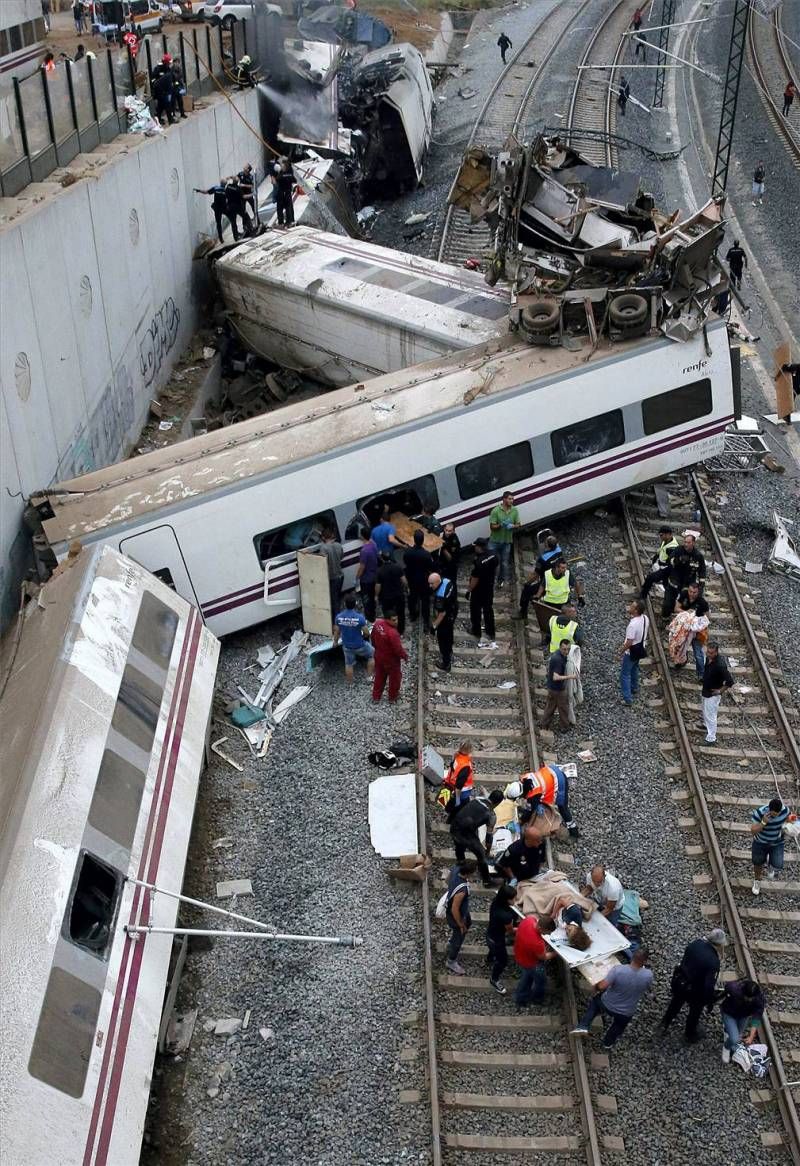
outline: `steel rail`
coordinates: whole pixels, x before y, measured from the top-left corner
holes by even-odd
[[[426,876],[421,885],[422,900],[426,1035],[431,1124],[431,1166],[441,1166],[442,1160],[441,1129],[441,1118],[439,1102],[439,1082],[434,1000],[433,961],[429,882]],[[422,742],[424,738],[424,710],[426,643],[425,631],[421,627],[418,642],[416,721],[416,739],[418,751],[418,762],[416,776],[416,794],[419,852],[426,857],[428,848],[426,820],[425,783],[422,774]]]
[[[767,35],[767,30],[763,28],[762,22],[751,18],[748,25],[748,45],[750,58],[759,95],[767,111],[770,120],[794,159],[796,165],[800,166],[800,139],[783,115],[777,101],[772,95],[759,54],[758,38],[760,34],[756,32],[757,24],[763,35]],[[773,13],[770,27],[781,63],[784,69],[784,76],[788,78],[794,75],[792,65],[787,56],[783,43],[783,36],[779,9]]]
[[[679,702],[677,692],[668,664],[666,653],[660,635],[651,634],[649,644],[658,665],[668,710],[692,795],[707,856],[717,887],[724,917],[732,937],[738,965],[749,978],[757,981],[758,976],[721,849]],[[762,1027],[772,1063],[771,1075],[775,1096],[788,1137],[788,1149],[796,1166],[800,1166],[800,1120],[790,1089],[778,1043],[766,1012],[762,1019]],[[622,508],[624,524],[634,575],[640,586],[645,579],[635,530],[626,498],[622,497]],[[655,628],[653,604],[649,597],[646,603],[651,629]]]
[[[742,597],[734,580],[731,563],[725,551],[717,528],[696,475],[693,471],[690,478],[697,497],[705,530],[713,547],[715,558],[724,568],[723,581],[759,673],[759,678],[767,694],[773,715],[779,728],[796,777],[800,780],[800,743],[790,723],[758,641]]]
[[[625,3],[625,0],[619,0],[615,7],[608,12],[596,29],[589,41],[579,64],[584,67],[588,62],[592,52],[598,40],[607,27],[608,23],[613,19]],[[578,105],[578,97],[581,87],[584,83],[584,70],[580,67],[577,72],[576,79],[571,96],[566,122],[566,127],[572,129]],[[608,96],[610,96],[610,81],[613,74],[613,69],[609,76]]]
[[[491,88],[475,120],[466,148],[467,151],[476,143],[481,127],[492,104],[509,72],[529,50],[542,28],[559,9],[555,8],[542,18],[511,61],[501,72]],[[543,76],[546,68],[566,35],[593,0],[584,0],[583,4],[567,23],[534,72],[521,98],[510,132],[516,135],[529,104],[533,90]],[[438,262],[446,262],[445,253],[453,226],[453,220],[456,208],[448,203],[442,234],[437,255]],[[453,192],[458,176],[457,171],[448,194],[448,200]]]
[[[572,1047],[572,1062],[576,1088],[580,1109],[581,1123],[586,1141],[586,1157],[588,1166],[602,1166],[602,1157],[591,1097],[591,1091],[584,1047],[580,1039],[570,1035],[569,1039]],[[517,645],[517,665],[521,702],[525,721],[528,752],[532,768],[538,768],[540,764],[539,751],[535,733],[535,716],[531,692],[529,668],[530,646],[527,621],[521,621],[521,641]],[[565,995],[568,1025],[574,1028],[578,1022],[577,1000],[570,970],[559,957],[559,967]],[[518,600],[519,581],[523,576],[519,539],[514,541],[514,576],[513,597]],[[546,841],[548,865],[554,868],[554,855],[549,837]]]

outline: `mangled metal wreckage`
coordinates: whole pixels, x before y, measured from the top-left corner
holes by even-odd
[[[540,136],[527,148],[512,139],[494,156],[484,146],[468,149],[450,194],[449,203],[469,213],[473,221],[486,221],[493,237],[487,279],[492,285],[502,278],[511,284],[518,326],[534,344],[563,343],[572,332],[607,333],[614,340],[658,331],[679,342],[702,330],[710,312],[724,307],[728,284],[715,253],[724,236],[723,199],[714,199],[682,219],[679,210],[668,216],[661,212],[637,175],[597,166],[557,139]]]

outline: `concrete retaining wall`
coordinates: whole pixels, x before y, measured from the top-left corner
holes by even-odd
[[[26,497],[36,489],[118,460],[137,438],[149,407],[198,324],[209,286],[204,262],[191,259],[201,236],[215,233],[209,197],[193,194],[193,187],[206,188],[250,161],[263,173],[262,146],[220,95],[159,138],[119,138],[119,147],[92,176],[63,189],[48,185],[37,204],[29,196],[22,213],[0,228],[0,537],[0,595],[3,626],[16,608],[19,579],[27,561],[28,543],[20,522]],[[254,128],[259,126],[256,91],[247,91],[231,98]]]

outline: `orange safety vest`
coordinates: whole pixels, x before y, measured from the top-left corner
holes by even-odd
[[[456,789],[456,779],[461,770],[466,766],[469,772],[466,780],[461,788],[464,790],[470,790],[473,786],[474,773],[472,759],[470,755],[457,753],[453,758],[443,778],[443,784],[452,790]]]
[[[533,784],[533,788],[526,796],[529,800],[541,795],[542,803],[555,806],[558,786],[556,775],[548,766],[543,765],[536,771],[523,774],[521,780],[530,780]]]

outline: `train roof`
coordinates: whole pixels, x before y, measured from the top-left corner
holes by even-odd
[[[275,473],[284,467],[324,457],[348,447],[369,446],[370,439],[407,428],[419,428],[445,414],[479,406],[503,395],[540,387],[573,373],[604,364],[622,362],[643,348],[673,344],[662,337],[644,337],[612,344],[601,335],[594,349],[530,346],[512,334],[456,353],[321,395],[313,400],[290,404],[264,415],[62,483],[34,495],[31,500],[42,512],[44,528],[51,546],[97,534],[117,524],[131,524],[166,507],[222,490],[231,485]],[[47,517],[47,504],[52,508],[52,517]]]

